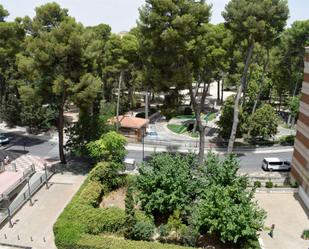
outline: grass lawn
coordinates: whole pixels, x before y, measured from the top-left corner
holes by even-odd
[[[178,119],[195,119],[195,115],[179,115],[174,118]]]
[[[207,115],[206,114],[205,120],[207,121],[211,121],[215,119],[216,117],[216,113],[211,113]]]
[[[186,132],[187,128],[185,125],[169,124],[166,126],[173,132],[178,134],[182,134],[182,133]]]

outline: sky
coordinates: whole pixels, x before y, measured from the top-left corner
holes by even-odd
[[[91,26],[103,23],[109,24],[112,28],[113,32],[117,33],[121,31],[127,31],[136,25],[136,21],[138,18],[138,8],[144,4],[145,0],[53,0],[65,8],[69,9],[69,15],[73,16],[78,21],[82,23],[86,26]],[[22,17],[28,15],[32,18],[35,13],[34,11],[35,7],[51,1],[52,0],[0,0],[0,3],[9,11],[10,15],[8,21],[13,20],[17,17]],[[290,9],[290,18],[287,25],[289,25],[296,20],[302,20],[309,19],[309,0],[288,0]],[[208,3],[212,3],[213,5],[211,22],[216,24],[223,21],[221,14],[228,0],[207,0]]]

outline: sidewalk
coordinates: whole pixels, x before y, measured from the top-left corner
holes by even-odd
[[[79,188],[86,176],[81,175],[74,175],[70,173],[66,173],[62,175],[58,174],[54,175],[50,180],[50,189],[43,187],[33,196],[34,206],[30,207],[28,201],[13,218],[14,227],[10,229],[7,223],[0,231],[0,243],[11,244],[15,245],[28,246],[34,249],[56,249],[54,242],[53,225],[67,204]]]
[[[269,228],[273,224],[275,224],[274,235],[272,239],[268,234],[269,231],[262,231],[260,235],[260,239],[264,245],[265,249],[307,249],[309,246],[309,241],[301,239],[301,235],[304,229],[309,229],[308,210],[305,210],[302,206],[302,204],[299,200],[298,194],[294,193],[275,193],[256,193],[255,198],[260,206],[267,212],[267,218],[265,224],[265,226]]]

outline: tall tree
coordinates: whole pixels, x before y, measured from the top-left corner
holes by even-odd
[[[235,39],[242,43],[245,51],[244,66],[242,75],[235,100],[233,123],[233,125],[229,141],[228,149],[228,153],[232,153],[237,131],[240,100],[247,80],[247,76],[253,53],[255,43],[257,42],[265,45],[273,42],[283,30],[286,24],[289,12],[286,0],[232,0],[226,5],[225,10],[222,14],[225,20],[225,24],[232,32],[235,37]]]
[[[198,130],[200,134],[200,143],[199,154],[200,162],[203,162],[204,152],[205,127],[202,122],[201,116],[208,88],[208,82],[202,81],[210,76],[201,73],[207,71],[202,66],[201,52],[196,49],[197,42],[203,47],[203,35],[208,29],[204,26],[209,22],[210,12],[210,6],[206,4],[203,0],[198,1],[188,0],[181,1],[169,0],[165,1],[155,0],[147,0],[145,5],[140,10],[139,28],[141,33],[141,48],[142,60],[145,66],[145,73],[147,82],[157,85],[160,90],[168,91],[172,88],[177,90],[184,89],[189,89],[190,93],[191,101],[195,113]],[[194,78],[198,81],[203,83],[203,87],[202,96],[199,102],[196,99],[192,85]]]
[[[66,163],[64,151],[64,128],[65,124],[64,117],[64,112],[68,101],[75,101],[80,105],[85,105],[95,98],[100,88],[100,80],[96,78],[91,74],[86,74],[84,63],[84,47],[82,35],[84,29],[82,25],[77,23],[72,17],[68,16],[66,9],[62,9],[57,3],[48,3],[44,5],[36,8],[36,14],[31,23],[31,35],[27,36],[25,43],[25,51],[19,57],[19,70],[29,79],[25,82],[23,87],[28,89],[28,91],[36,91],[42,98],[43,103],[54,103],[57,107],[57,125],[59,141],[59,156],[62,163]]]

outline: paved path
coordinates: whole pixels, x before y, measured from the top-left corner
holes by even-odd
[[[56,249],[54,242],[54,237],[52,229],[54,223],[65,207],[79,188],[86,176],[67,174],[56,174],[50,179],[51,187],[47,190],[44,186],[39,190],[33,198],[35,202],[33,207],[30,207],[28,202],[22,208],[13,218],[14,226],[10,229],[7,223],[0,231],[0,243],[5,243],[24,246],[29,246],[35,249]],[[7,239],[4,238],[6,234]]]
[[[309,241],[304,240],[300,237],[304,229],[309,229],[309,225],[308,212],[302,206],[301,202],[299,202],[298,195],[293,193],[257,193],[255,197],[259,204],[267,213],[267,218],[265,223],[266,227],[270,227],[273,224],[275,224],[274,237],[272,238],[269,236],[267,231],[263,231],[261,234],[261,238],[263,242],[265,249],[305,249],[309,248]]]

